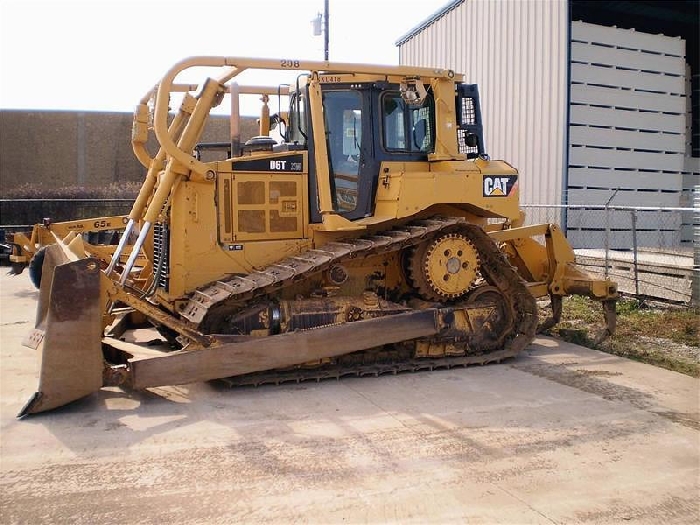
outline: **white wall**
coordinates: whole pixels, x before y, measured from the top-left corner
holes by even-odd
[[[519,169],[522,204],[562,204],[562,184],[565,167],[564,157],[567,97],[567,73],[568,9],[566,1],[544,0],[467,0],[400,46],[400,63],[421,66],[446,67],[465,74],[466,82],[479,84],[484,124],[486,149],[492,158],[506,160]]]

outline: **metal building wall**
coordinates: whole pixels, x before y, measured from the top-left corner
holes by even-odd
[[[682,190],[688,114],[685,41],[680,38],[573,21],[571,27],[571,73],[568,198],[571,204],[605,204],[648,207],[678,207]],[[613,248],[625,248],[633,245],[631,220],[627,211],[615,212],[605,219],[583,211],[570,211],[567,235],[572,243],[580,248],[602,246],[604,237]],[[636,222],[636,243],[641,246],[676,246],[681,242],[682,218],[680,211],[646,211],[638,212]],[[611,232],[605,232],[605,220],[608,220]]]
[[[467,82],[479,84],[484,121],[486,148],[491,157],[508,161],[520,170],[521,204],[559,204],[563,202],[562,185],[564,180],[567,115],[568,10],[566,1],[538,0],[467,0],[453,3],[440,18],[399,44],[400,64],[451,68],[464,74]]]

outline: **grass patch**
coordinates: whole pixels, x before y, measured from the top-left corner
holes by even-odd
[[[680,307],[652,305],[645,304],[633,299],[621,299],[617,304],[617,334],[596,345],[596,334],[604,327],[603,322],[602,308],[600,304],[587,298],[575,296],[564,298],[561,324],[551,330],[551,335],[576,344],[647,363],[695,377],[700,377],[700,309],[691,307]]]

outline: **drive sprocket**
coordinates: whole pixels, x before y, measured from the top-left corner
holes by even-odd
[[[455,300],[465,295],[473,286],[479,274],[479,253],[473,243],[461,232],[454,232],[442,235],[418,246],[414,249],[409,262],[409,275],[419,295],[425,300],[436,301]]]

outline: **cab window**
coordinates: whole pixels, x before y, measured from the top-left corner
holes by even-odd
[[[383,144],[386,151],[403,152],[423,152],[428,153],[434,151],[434,121],[432,101],[432,97],[427,97],[421,106],[411,106],[404,101],[399,92],[388,92],[383,95],[382,102],[383,128]]]
[[[294,93],[293,92],[290,104],[290,109],[288,133],[288,142],[306,145],[307,129],[305,113],[305,99],[301,91],[298,91]]]

